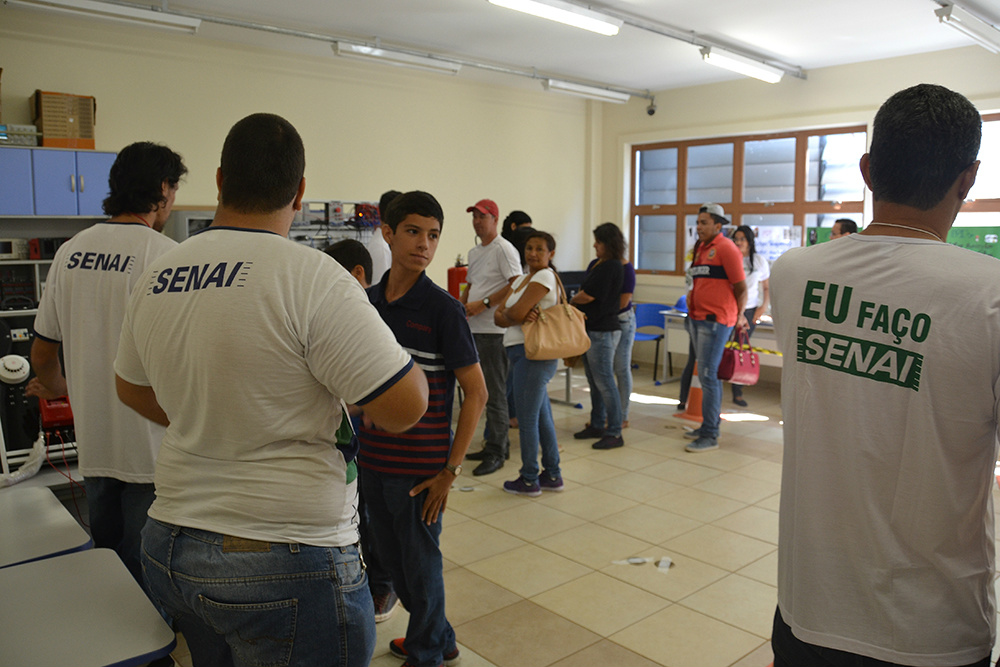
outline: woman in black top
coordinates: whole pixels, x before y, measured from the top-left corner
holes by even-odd
[[[600,224],[594,231],[597,262],[591,266],[579,292],[571,300],[587,317],[586,326],[592,345],[583,358],[584,366],[590,390],[592,406],[590,424],[573,437],[579,439],[599,439],[592,447],[596,449],[609,449],[622,446],[622,408],[614,374],[614,356],[621,334],[618,321],[619,299],[623,277],[624,238],[619,228],[611,222]]]

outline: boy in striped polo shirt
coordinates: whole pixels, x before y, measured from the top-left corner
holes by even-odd
[[[415,426],[403,434],[387,433],[365,418],[360,434],[360,479],[368,510],[376,548],[392,576],[394,588],[410,614],[406,637],[391,641],[390,652],[406,661],[403,666],[428,667],[457,663],[459,656],[454,631],[445,616],[443,572],[439,541],[442,516],[450,488],[461,471],[461,463],[470,444],[488,397],[473,338],[462,305],[428,278],[425,271],[436,251],[443,223],[443,211],[433,196],[416,190],[399,196],[388,206],[381,230],[393,254],[390,270],[368,292],[371,301],[398,340],[427,375],[429,389],[428,410]],[[455,380],[465,394],[453,437],[451,428]]]

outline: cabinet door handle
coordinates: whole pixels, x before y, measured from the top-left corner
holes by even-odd
[[[75,175],[71,174],[70,178],[71,192],[76,192]]]
[[[85,187],[84,176],[81,174],[79,177],[79,190],[82,194],[85,190]]]

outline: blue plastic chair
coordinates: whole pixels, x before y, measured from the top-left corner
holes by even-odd
[[[660,342],[664,337],[664,319],[661,312],[665,310],[672,310],[671,306],[654,303],[640,303],[635,306],[636,325],[635,342],[652,341],[656,342],[653,379],[656,383],[658,368]],[[658,328],[659,333],[640,332],[640,328]]]

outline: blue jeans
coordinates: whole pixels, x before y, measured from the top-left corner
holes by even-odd
[[[416,667],[436,667],[443,663],[443,654],[456,646],[455,632],[445,616],[445,593],[443,577],[443,563],[439,545],[443,514],[430,526],[422,520],[421,511],[428,492],[424,491],[416,497],[409,497],[410,490],[424,480],[418,477],[384,474],[361,467],[360,480],[364,490],[375,544],[383,563],[390,573],[395,591],[410,615],[403,646],[408,654],[408,662]]]
[[[618,387],[623,423],[629,420],[630,397],[633,386],[633,381],[631,364],[636,328],[636,319],[634,309],[630,307],[625,313],[619,313],[618,318],[621,332],[620,339],[615,351],[614,362],[614,372]]]
[[[156,495],[153,483],[130,483],[108,477],[85,477],[84,482],[91,532],[95,547],[114,549],[134,578],[144,586],[140,561],[140,546],[141,532],[147,520],[147,512]]]
[[[621,400],[614,373],[614,360],[621,334],[620,330],[613,331],[587,331],[591,341],[591,347],[583,357],[584,367],[591,394],[591,425],[597,428],[604,427],[607,435],[620,437],[622,428],[622,417]]]
[[[543,470],[553,476],[560,476],[558,444],[547,389],[547,385],[557,370],[558,360],[528,360],[525,355],[524,344],[507,347],[510,363],[510,375],[513,380],[515,405],[517,410],[522,464],[520,475],[527,481],[535,483],[539,476],[538,453],[541,444]]]
[[[372,601],[357,546],[321,547],[298,544],[271,543],[233,538],[208,531],[180,527],[149,519],[142,533],[142,565],[148,586],[185,636],[194,665],[254,667],[258,665],[356,667],[369,665],[376,637]]]
[[[700,430],[702,436],[717,438],[719,434],[722,390],[722,381],[717,378],[718,369],[726,343],[730,337],[733,327],[705,320],[692,320],[691,324],[698,369],[698,375],[702,388],[702,422]]]
[[[505,458],[509,449],[509,419],[506,396],[506,389],[508,373],[508,359],[503,344],[503,334],[477,334],[473,335],[488,393],[486,408],[486,423],[484,436],[485,440],[484,450],[494,456]]]

